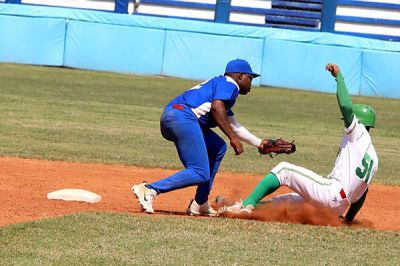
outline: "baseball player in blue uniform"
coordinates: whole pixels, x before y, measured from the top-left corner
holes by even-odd
[[[237,122],[231,109],[234,105],[239,94],[245,95],[250,92],[252,79],[261,75],[253,72],[248,62],[241,59],[236,59],[229,62],[226,67],[225,74],[212,78],[197,85],[178,96],[166,105],[160,120],[160,124],[162,136],[175,144],[179,157],[185,168],[178,172],[164,179],[151,183],[143,183],[132,186],[132,191],[137,198],[143,210],[148,213],[154,213],[153,202],[158,194],[196,185],[197,189],[194,199],[190,203],[186,213],[190,215],[214,216],[218,213],[209,205],[208,198],[214,179],[226,150],[226,143],[211,128],[218,126],[229,139],[236,155],[240,155],[244,151],[241,141],[256,147],[260,150],[268,143],[267,139],[262,140],[253,135],[244,127]]]

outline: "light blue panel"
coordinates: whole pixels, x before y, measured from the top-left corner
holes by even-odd
[[[218,23],[178,19],[180,18],[163,18],[136,14],[132,15],[79,9],[17,4],[0,4],[0,14],[42,17],[67,18],[72,20],[89,21],[99,23],[149,28],[165,29],[169,30],[193,32],[204,33],[216,35],[222,35],[258,38],[269,38],[279,40],[295,41],[315,44],[354,47],[364,49],[400,52],[400,42],[394,42],[377,40],[331,33],[299,31],[255,26],[246,26],[242,25]]]
[[[160,74],[161,72],[164,41],[165,31],[113,25],[74,21],[69,21],[67,31],[67,38],[65,56],[65,64],[66,66],[86,69],[147,74]]]
[[[9,4],[0,4],[0,14],[33,17],[40,17],[67,18],[71,20],[75,20],[109,24],[148,28],[172,30],[177,31],[195,32],[216,35],[221,35],[252,38],[266,38],[324,45],[329,45],[374,50],[400,52],[400,42],[394,42],[377,40],[366,38],[330,33],[300,31],[265,27],[218,23],[189,20],[185,20],[177,18],[163,18],[136,14],[132,15],[98,11],[67,8],[31,5]]]
[[[351,94],[358,94],[360,81],[361,69],[361,50],[341,47],[320,45],[309,44],[294,42],[266,39],[263,57],[263,63],[261,83],[263,85],[290,88],[294,88],[324,92],[336,93],[336,83],[334,79],[325,69],[326,63],[334,63],[338,64],[345,78],[347,86]]]
[[[161,74],[201,80],[223,73],[226,63],[233,58],[243,58],[249,60],[255,72],[261,72],[262,76],[253,83],[266,85],[326,92],[334,92],[336,87],[334,79],[324,69],[325,63],[334,62],[340,65],[348,86],[352,94],[373,95],[400,98],[395,84],[399,84],[400,42],[390,42],[337,34],[288,30],[262,27],[248,26],[136,15],[118,14],[106,12],[64,8],[0,3],[0,61],[21,63],[51,65],[63,65],[80,68],[149,74]],[[65,44],[66,24],[68,28],[67,42]],[[64,43],[66,48],[64,57]]]
[[[168,31],[166,37],[166,42],[163,67],[163,74],[191,79],[204,80],[214,76],[220,75],[224,73],[227,62],[233,59],[240,58],[248,60],[254,72],[261,72],[261,57],[263,46],[263,39],[232,37],[217,35],[212,35],[186,32]],[[259,85],[261,78],[257,78],[253,80],[253,85]]]
[[[395,98],[400,98],[400,53],[395,53],[371,51],[365,51],[363,54],[363,63],[361,85],[361,94],[371,96],[381,96]]]
[[[65,33],[65,19],[41,18],[6,16],[0,15],[0,61],[5,62],[10,62],[28,64],[52,65],[57,66],[62,65]]]

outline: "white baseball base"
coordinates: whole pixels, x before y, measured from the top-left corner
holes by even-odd
[[[47,194],[47,199],[54,200],[76,201],[81,201],[89,203],[96,203],[100,201],[101,200],[101,196],[93,192],[81,189],[61,189],[63,190],[58,190]]]

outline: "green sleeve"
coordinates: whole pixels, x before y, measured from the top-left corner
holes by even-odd
[[[351,205],[345,217],[346,221],[349,222],[353,221],[354,218],[358,212],[361,208],[365,200],[366,196],[368,192],[368,188],[366,191],[360,199],[356,202],[352,204]]]
[[[352,122],[353,118],[352,102],[348,91],[343,77],[341,73],[339,73],[336,79],[337,83],[337,98],[338,102],[343,118],[344,119],[346,128],[349,127]]]

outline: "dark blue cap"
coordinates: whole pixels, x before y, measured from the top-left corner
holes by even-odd
[[[245,60],[241,59],[236,59],[229,61],[226,67],[225,73],[242,73],[251,75],[254,78],[260,76],[260,74],[254,73],[251,68],[249,63]]]

